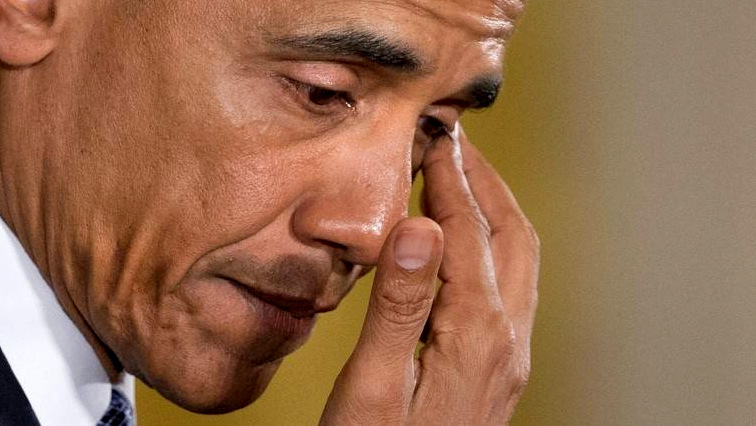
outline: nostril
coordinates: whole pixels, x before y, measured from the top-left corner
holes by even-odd
[[[322,244],[331,248],[335,250],[335,251],[344,252],[348,250],[348,248],[346,245],[338,243],[337,242],[325,239],[316,239],[315,241],[318,243]]]
[[[358,269],[359,267],[360,266],[356,264],[351,262],[342,260],[346,273],[345,275],[349,275],[353,273],[357,267]]]
[[[351,275],[356,271],[358,274],[357,279],[365,274],[364,270],[369,270],[370,267],[354,262],[348,258],[349,248],[348,246],[332,241],[324,239],[316,239],[315,241],[318,243],[331,248],[334,254],[334,271],[342,275]]]

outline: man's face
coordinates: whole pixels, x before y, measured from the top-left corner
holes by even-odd
[[[73,21],[58,50],[38,66],[50,68],[46,88],[51,95],[42,108],[50,115],[43,165],[42,210],[46,212],[47,275],[58,292],[67,292],[77,310],[125,368],[177,403],[194,411],[225,412],[248,404],[261,394],[283,357],[304,343],[312,327],[316,313],[333,309],[377,257],[386,234],[406,212],[412,176],[419,168],[426,145],[453,128],[464,109],[484,106],[496,96],[503,41],[511,26],[504,2],[436,0],[202,1],[156,1],[92,3],[80,22]]]

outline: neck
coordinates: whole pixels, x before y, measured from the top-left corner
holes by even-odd
[[[78,386],[93,383],[101,383],[105,380],[115,383],[121,382],[123,378],[122,369],[96,335],[72,306],[67,296],[52,289],[43,278],[25,249],[12,230],[2,220],[0,222],[0,270],[4,278],[0,282],[0,293],[8,297],[0,298],[0,329],[11,330],[7,342],[11,347],[16,344],[15,353],[23,353],[28,350],[22,338],[13,339],[12,336],[17,334],[18,327],[30,333],[43,332],[35,337],[35,346],[44,352],[48,360],[61,360],[68,366],[90,366],[86,369],[71,368],[70,372]],[[92,363],[99,363],[102,369],[92,369]]]

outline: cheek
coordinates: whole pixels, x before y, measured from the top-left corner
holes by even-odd
[[[109,237],[95,255],[99,279],[92,283],[92,290],[88,295],[95,328],[128,369],[186,407],[201,411],[226,409],[224,404],[233,404],[237,408],[249,403],[261,393],[275,368],[265,356],[287,347],[287,342],[249,340],[260,334],[254,328],[255,318],[246,311],[242,301],[232,294],[221,294],[204,282],[183,283],[193,264],[208,252],[254,236],[288,213],[308,181],[294,163],[260,154],[231,159],[216,155],[194,156],[179,169],[167,166],[158,173],[160,185],[145,191],[136,191],[107,207],[113,223],[124,220],[113,228],[129,233]],[[124,252],[122,256],[114,258],[111,254],[115,250]],[[286,227],[281,224],[279,234],[286,235]]]
[[[247,350],[252,343],[244,338],[255,331],[241,328],[220,331],[222,324],[244,322],[228,312],[243,312],[231,295],[214,299],[203,294],[201,285],[179,297],[176,289],[199,258],[211,251],[251,237],[283,215],[314,182],[312,158],[319,152],[293,144],[290,128],[266,108],[242,101],[256,98],[253,92],[224,100],[217,84],[223,65],[206,58],[176,58],[172,52],[187,51],[151,43],[154,55],[142,57],[143,46],[133,46],[139,32],[122,30],[119,34],[93,34],[92,40],[110,40],[109,46],[119,46],[120,55],[107,55],[108,42],[92,55],[99,60],[81,73],[86,84],[77,100],[69,143],[50,156],[58,162],[47,178],[48,189],[44,209],[51,217],[51,257],[60,261],[51,275],[70,289],[76,305],[98,335],[129,370],[190,408],[204,411],[225,410],[222,400],[242,407],[261,393],[278,363],[263,360],[261,366],[228,347]],[[186,302],[193,299],[208,299],[207,305],[197,306]],[[207,64],[204,68],[191,67],[191,62]]]

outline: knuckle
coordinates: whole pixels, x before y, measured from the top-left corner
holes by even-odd
[[[341,406],[339,408],[341,418],[351,418],[355,424],[399,424],[403,410],[402,395],[404,391],[404,387],[394,381],[387,381],[385,377],[391,377],[391,374],[385,374],[381,377],[369,374],[360,374],[357,380],[352,377],[339,376],[334,384],[333,392],[337,392],[345,397],[339,401]]]
[[[518,397],[522,395],[527,387],[529,383],[530,373],[530,367],[529,362],[516,369],[517,370],[513,373],[510,385],[511,389],[511,394]]]
[[[469,349],[474,341],[470,336],[471,335],[469,327],[461,326],[441,326],[435,332],[434,338],[437,340],[447,353],[462,354],[466,353]]]
[[[511,322],[505,319],[503,313],[497,313],[489,322],[488,329],[493,337],[491,347],[491,356],[497,364],[503,363],[508,365],[514,353],[516,342],[516,337],[514,328]]]
[[[401,397],[404,390],[402,385],[390,381],[386,381],[384,377],[376,377],[372,380],[361,380],[359,385],[356,387],[355,392],[358,397],[359,403],[366,412],[390,412],[400,408]]]
[[[483,236],[487,239],[491,233],[491,229],[489,224],[475,205],[466,203],[467,205],[456,206],[447,208],[436,217],[436,221],[442,224],[446,224],[468,230],[478,235]]]
[[[506,318],[503,312],[497,310],[490,313],[471,313],[463,319],[458,318],[454,323],[446,323],[436,324],[436,336],[447,350],[453,353],[466,356],[473,354],[477,360],[475,364],[491,366],[497,371],[509,365],[515,352],[516,338],[513,325]],[[471,348],[476,348],[472,352]]]
[[[378,292],[376,299],[377,307],[377,311],[386,322],[393,325],[400,326],[413,325],[424,320],[429,310],[433,300],[431,295],[423,294],[416,294],[417,292],[408,290],[410,287],[420,291],[420,286],[402,286],[400,282],[392,291],[384,291]]]
[[[518,214],[513,216],[499,225],[492,229],[492,236],[499,234],[509,236],[515,240],[517,244],[523,247],[534,261],[538,261],[540,257],[541,245],[541,240],[535,228],[529,220],[524,215]]]
[[[434,338],[448,351],[452,351],[455,353],[467,353],[473,345],[479,345],[486,340],[481,338],[485,332],[485,325],[481,319],[479,313],[473,311],[469,311],[465,318],[459,317],[453,319],[437,320],[434,324]]]

